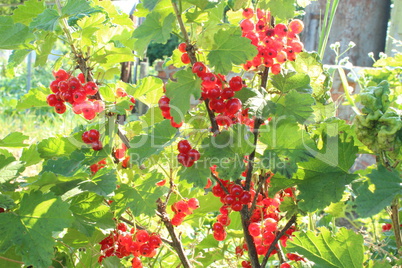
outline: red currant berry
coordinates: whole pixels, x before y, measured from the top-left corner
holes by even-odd
[[[184,219],[186,215],[183,213],[179,213],[175,214],[171,220],[172,225],[177,226],[181,225],[184,220]]]
[[[91,81],[87,82],[84,86],[84,90],[87,96],[88,95],[95,95],[98,91],[98,87],[96,83],[94,82]]]
[[[234,92],[232,88],[228,87],[226,89],[225,87],[222,91],[221,96],[222,99],[229,99],[233,97],[234,97]]]
[[[240,26],[243,32],[245,33],[253,31],[254,27],[254,23],[250,20],[249,19],[245,19],[240,22]]]
[[[253,222],[249,224],[248,230],[251,236],[256,237],[260,235],[261,234],[260,227],[257,223]]]
[[[300,20],[299,19],[295,19],[293,20],[289,23],[288,27],[292,33],[297,34],[298,34],[303,31],[304,27],[304,23]]]
[[[77,77],[79,81],[83,84],[85,84],[86,79],[85,78],[84,74],[83,73],[79,73],[79,75]]]
[[[87,144],[91,144],[92,142],[89,138],[89,131],[85,131],[82,135],[82,141]]]
[[[115,97],[123,97],[127,96],[127,94],[124,89],[120,88],[117,88],[116,91],[115,95],[117,96]]]
[[[65,70],[61,69],[60,68],[57,72],[53,72],[53,74],[56,80],[61,81],[67,80],[69,76],[69,75]]]
[[[280,73],[281,69],[281,65],[279,64],[274,64],[273,66],[272,64],[271,71],[272,73],[276,75]]]
[[[192,68],[192,72],[196,74],[197,74],[197,76],[201,77],[206,73],[207,69],[205,65],[201,62],[195,62]]]
[[[174,121],[173,116],[170,120],[171,126],[175,128],[180,128],[183,124],[183,122],[177,123]]]
[[[184,41],[182,44],[181,42],[178,46],[178,50],[183,53],[187,52],[186,51],[187,45]]]
[[[189,140],[182,140],[178,143],[177,147],[179,152],[185,154],[186,154],[190,151],[192,147],[188,141]]]
[[[158,102],[159,108],[163,111],[167,111],[169,110],[170,112],[169,102],[170,104],[170,99],[165,95],[161,97]]]
[[[242,79],[240,76],[236,76],[232,78],[229,82],[230,89],[231,87],[233,91],[237,91],[241,90],[244,86]]]
[[[47,102],[49,106],[53,107],[59,102],[55,94],[51,94],[47,96]]]
[[[212,99],[209,103],[209,108],[213,111],[217,113],[223,113],[225,111],[226,107],[225,102],[221,99]]]
[[[199,203],[198,199],[194,198],[190,198],[187,203],[189,208],[193,210],[197,209],[198,207],[199,209]]]
[[[61,114],[63,114],[66,110],[66,105],[62,102],[57,102],[54,107],[56,112],[56,113]]]
[[[100,140],[98,140],[92,143],[92,149],[96,151],[98,151],[102,149],[103,148],[102,144]]]
[[[99,131],[95,129],[92,129],[88,131],[88,139],[92,142],[98,141],[100,137]]]
[[[79,90],[82,86],[79,80],[75,77],[71,77],[68,81],[69,89],[72,91]]]
[[[195,149],[191,149],[188,153],[188,157],[193,161],[195,162],[196,161],[200,159],[200,153]]]
[[[58,86],[60,82],[57,80],[55,80],[51,82],[49,86],[52,92],[55,93],[59,92],[59,86]]]
[[[277,227],[277,222],[276,220],[271,218],[267,218],[266,220],[265,218],[264,225],[264,230],[269,232],[273,232],[276,231]]]
[[[206,88],[204,89],[209,89],[214,88],[217,83],[218,78],[212,73],[205,73],[203,77],[202,78],[202,87]]]
[[[223,226],[227,226],[229,225],[231,221],[228,215],[226,214],[221,214],[217,216],[217,218],[218,222],[222,224]]]
[[[132,268],[143,268],[143,266],[141,260],[137,257],[139,256],[135,257],[134,257],[131,262],[132,264]]]
[[[242,14],[245,19],[249,19],[253,17],[254,16],[254,12],[252,8],[245,8],[242,13]]]
[[[221,232],[214,231],[213,233],[213,237],[214,235],[215,240],[220,241],[226,240],[225,239],[227,235],[226,231],[224,230]]]
[[[154,234],[150,235],[149,239],[149,243],[151,247],[155,248],[159,248],[161,246],[162,242],[162,241],[159,235],[157,234]]]
[[[183,64],[188,64],[190,63],[190,59],[188,54],[187,53],[183,53],[181,56],[181,60]]]
[[[58,87],[60,92],[65,92],[69,91],[69,85],[67,81],[60,81],[58,85]]]
[[[231,206],[232,210],[235,211],[240,211],[242,209],[243,205],[240,201],[235,201]]]
[[[141,243],[145,243],[148,242],[150,237],[147,231],[145,230],[138,230],[136,234],[135,235],[135,240]]]
[[[276,25],[275,25],[274,29],[275,35],[279,37],[280,38],[282,38],[286,36],[288,31],[288,29],[286,25],[281,23],[280,23]]]
[[[82,91],[76,90],[78,91],[74,91],[73,95],[73,99],[75,103],[81,103],[85,101],[86,99],[86,95],[84,91]]]
[[[235,114],[241,109],[242,105],[241,101],[237,98],[232,98],[234,99],[229,99],[226,103],[226,110],[227,114],[235,115],[233,114]]]

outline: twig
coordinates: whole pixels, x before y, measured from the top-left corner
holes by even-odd
[[[256,205],[258,198],[258,194],[261,192],[263,184],[265,178],[262,176],[260,176],[259,183],[258,187],[253,200],[252,203],[251,208],[250,206],[249,213],[251,213],[252,214],[256,206]]]
[[[159,198],[157,201],[157,214],[161,219],[169,233],[172,240],[172,245],[171,245],[175,250],[177,253],[184,268],[188,268],[192,267],[186,255],[185,254],[182,244],[175,232],[174,227],[172,224],[166,211],[166,203],[165,203]]]
[[[391,211],[390,216],[392,221],[393,229],[395,236],[396,243],[399,256],[400,255],[402,255],[402,238],[400,226],[399,215],[399,199],[397,196],[393,201],[391,205]]]
[[[253,173],[254,161],[259,132],[259,128],[263,122],[263,120],[259,118],[256,118],[254,122],[253,130],[254,138],[254,149],[250,155],[249,154],[247,172],[246,179],[245,190],[248,191],[250,190],[252,174]]]
[[[2,259],[6,261],[12,262],[20,264],[24,264],[24,262],[15,260],[0,256],[0,259]]]
[[[248,254],[251,264],[253,268],[259,268],[261,267],[259,261],[258,255],[256,249],[253,238],[250,234],[248,230],[250,223],[249,218],[250,220],[250,214],[248,209],[247,206],[243,206],[242,210],[240,211],[241,217],[242,226],[245,240],[248,248]]]
[[[277,234],[274,240],[270,246],[267,253],[266,253],[261,264],[261,268],[265,268],[266,265],[270,255],[275,248],[276,245],[279,240],[285,233],[296,221],[296,215],[293,215],[282,230]]]

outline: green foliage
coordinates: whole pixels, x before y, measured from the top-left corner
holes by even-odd
[[[364,255],[363,238],[362,236],[344,228],[340,228],[337,233],[333,234],[326,228],[319,228],[320,233],[317,235],[311,231],[296,233],[294,240],[290,242],[288,248],[290,251],[299,253],[315,263],[315,267],[361,267],[363,266]]]

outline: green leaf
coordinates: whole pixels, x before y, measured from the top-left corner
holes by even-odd
[[[96,227],[104,229],[108,227],[103,224],[108,222],[113,227],[114,223],[112,219],[113,216],[110,212],[109,207],[104,204],[104,197],[91,193],[86,192],[78,195],[72,198],[71,203],[70,210],[72,211],[75,221],[73,224],[73,226],[88,237],[92,236],[96,228]],[[100,225],[102,224],[105,226]]]
[[[365,182],[358,187],[354,186],[358,194],[355,202],[357,206],[356,211],[359,215],[364,218],[372,216],[377,214],[383,209],[387,206],[389,206],[395,197],[402,194],[402,181],[401,176],[396,170],[390,171],[381,165],[377,169],[373,170],[368,176],[370,182]]]
[[[179,176],[180,180],[185,180],[190,183],[194,185],[194,187],[203,188],[206,186],[207,182],[207,178],[210,177],[211,173],[210,169],[208,166],[204,165],[204,162],[200,159],[191,167],[186,167],[182,166],[179,170],[177,175]]]
[[[246,6],[248,2],[247,0],[229,0],[228,5],[229,3],[230,8],[234,10],[235,11],[236,11]]]
[[[53,31],[55,30],[58,23],[58,20],[60,17],[56,10],[48,8],[40,14],[35,18],[33,20],[30,25],[30,28],[35,29],[49,31]]]
[[[105,168],[103,168],[96,173],[94,177],[87,178],[89,179],[87,180],[82,182],[79,186],[81,190],[93,192],[101,196],[107,197],[107,196],[113,192],[116,188],[117,177],[114,170],[110,170]]]
[[[299,92],[307,93],[311,93],[310,81],[310,77],[307,74],[303,73],[297,73],[293,71],[285,71],[281,73],[276,75],[273,75],[272,80],[272,85],[277,89],[283,93],[286,93],[293,89]]]
[[[319,234],[315,235],[313,231],[301,232],[295,232],[293,239],[288,241],[287,250],[291,252],[295,252],[307,258],[311,261],[315,263],[314,267],[331,268],[359,268],[363,267],[364,255],[364,239],[360,234],[356,234],[353,230],[348,230],[344,228],[340,228],[338,232],[332,235],[330,231],[326,228],[322,227]]]
[[[260,141],[268,146],[265,150],[261,159],[261,164],[266,168],[270,169],[275,173],[279,173],[288,178],[291,178],[298,168],[297,163],[307,161],[314,156],[314,149],[316,149],[315,143],[311,139],[308,133],[299,125],[294,121],[290,119],[272,118],[269,124],[265,125],[260,128]]]
[[[43,159],[40,156],[39,152],[37,150],[37,144],[33,144],[28,148],[24,148],[21,155],[20,160],[21,161],[25,162],[25,165],[26,167],[37,164]]]
[[[30,22],[45,10],[46,8],[43,2],[35,0],[28,0],[23,3],[23,5],[18,5],[18,7],[13,11],[13,15],[12,17],[15,23],[21,23],[26,25],[29,26]]]
[[[183,122],[184,116],[190,108],[191,95],[195,99],[199,99],[201,96],[201,81],[199,78],[195,78],[195,76],[190,68],[179,71],[174,75],[177,80],[177,82],[170,81],[166,86],[166,95],[170,100],[169,106],[171,107],[171,114],[175,122],[178,123]]]
[[[26,25],[19,23],[14,23],[11,17],[0,16],[0,37],[1,35],[0,44],[0,49],[10,49],[8,50],[16,49],[20,49],[25,47],[23,45],[27,43],[27,41],[33,38],[33,36],[30,30]]]
[[[269,9],[271,12],[271,16],[279,18],[283,20],[286,20],[294,18],[295,9],[294,0],[264,0],[260,2],[260,8],[265,9]]]
[[[2,238],[0,241],[0,252],[4,254],[11,246],[15,245],[17,253],[22,256],[23,262],[27,265],[31,265],[37,267],[48,267],[51,265],[54,252],[55,239],[52,236],[54,232],[62,231],[65,228],[69,227],[74,220],[68,208],[68,203],[62,201],[60,198],[56,197],[51,193],[43,194],[39,191],[27,193],[22,197],[19,210],[14,213],[0,213],[0,235]]]
[[[155,124],[148,134],[144,135],[135,136],[133,140],[130,141],[130,148],[128,152],[130,156],[130,162],[136,165],[140,165],[151,156],[154,155],[159,154],[171,142],[177,131],[176,128],[172,127],[169,120],[163,120],[162,122]]]
[[[31,89],[28,93],[21,97],[16,107],[18,109],[27,109],[37,107],[48,107],[48,105],[46,101],[47,94],[45,93],[49,90],[44,87],[38,87],[40,88],[35,88]]]
[[[254,148],[252,132],[245,125],[237,124],[226,130],[223,130],[220,134],[206,138],[202,141],[202,145],[200,149],[201,159],[206,167],[209,167],[216,164],[221,179],[231,179],[233,180],[238,179],[245,168],[243,160],[243,157],[250,154]]]
[[[166,43],[169,39],[175,17],[173,14],[169,14],[168,16],[164,17],[158,11],[154,11],[147,15],[145,20],[133,33],[133,38],[138,39],[134,45],[135,49],[139,54],[143,54],[148,45],[153,41],[157,43]]]
[[[126,208],[130,208],[135,217],[144,214],[144,215],[153,216],[155,215],[156,204],[156,200],[162,196],[165,192],[166,188],[164,187],[159,187],[155,186],[155,183],[163,179],[163,175],[153,172],[148,174],[141,178],[139,175],[135,175],[135,187],[130,187],[124,184],[120,188],[116,190],[113,198],[114,202],[111,204],[111,208],[117,215],[121,215],[126,209]]]
[[[58,157],[60,158],[53,159],[49,159],[43,166],[43,172],[50,172],[68,177],[73,176],[82,165],[82,163],[85,159],[85,156],[82,152],[78,151],[74,151],[70,156]]]
[[[71,16],[73,15],[86,13],[92,10],[93,8],[90,6],[88,1],[84,0],[68,0],[67,4],[62,8],[62,15],[65,16]]]
[[[75,145],[71,143],[69,138],[63,137],[50,137],[52,138],[45,139],[41,141],[38,145],[38,151],[40,154],[41,158],[49,159],[50,158],[54,157],[67,156],[77,149]]]
[[[315,52],[308,53],[306,52],[300,52],[297,56],[295,61],[285,63],[285,67],[290,66],[298,73],[302,73],[307,74],[310,78],[310,85],[313,89],[313,95],[317,100],[323,97],[328,90],[330,90],[330,83],[331,79],[328,73],[324,71],[322,63],[321,63],[319,55]]]
[[[251,88],[246,87],[239,91],[236,91],[234,97],[239,99],[243,102],[241,103],[245,103],[250,99],[254,97],[262,98],[260,97],[262,96],[261,94],[257,89]]]
[[[10,69],[14,68],[21,64],[25,59],[26,57],[32,50],[24,49],[20,49],[22,50],[14,50],[10,56],[8,60],[8,64],[7,68]]]
[[[2,162],[0,165],[0,184],[4,183],[13,179],[19,174],[19,170],[24,167],[24,163],[19,161],[14,161],[10,162],[11,158],[7,158],[7,159],[2,155],[0,155],[0,159]]]
[[[248,60],[250,60],[257,54],[257,50],[254,45],[251,44],[249,39],[241,36],[241,29],[237,27],[226,30],[220,30],[214,35],[214,39],[215,43],[207,58],[210,63],[215,69],[215,73],[227,74],[232,68],[233,64],[239,65],[244,63]]]
[[[157,104],[160,98],[163,94],[163,81],[159,78],[152,76],[148,76],[148,77],[141,79],[139,86],[138,86],[132,94],[134,98],[138,99],[149,106],[156,104]]]
[[[313,114],[313,110],[312,106],[314,105],[315,101],[313,97],[309,94],[299,93],[295,90],[291,90],[285,97],[280,98],[277,104],[276,114],[279,116],[290,116],[295,118],[298,122],[302,124],[306,122]]]
[[[249,108],[249,114],[253,114],[252,115],[265,120],[274,114],[276,110],[276,103],[268,99],[264,98],[262,94],[259,93],[259,94],[254,97],[249,98],[245,103],[245,107]]]
[[[341,200],[345,189],[345,186],[357,178],[357,175],[346,172],[339,167],[330,165],[317,159],[312,159],[308,162],[303,162],[299,164],[304,172],[304,176],[301,181],[296,179],[300,193],[297,198],[303,199],[299,204],[300,208],[305,211],[312,212],[318,209],[323,209],[331,203],[335,203]]]
[[[19,132],[14,132],[12,133],[11,133],[2,139],[0,139],[0,147],[15,148],[25,147],[30,146],[26,144],[23,142],[29,138],[29,137]]]
[[[9,195],[1,194],[0,195],[0,208],[9,209],[13,208],[15,206],[15,202],[14,201]]]
[[[56,41],[57,41],[57,36],[52,33],[48,32],[44,32],[37,36],[37,40],[36,42],[37,48],[36,52],[37,52],[35,63],[35,67],[39,66],[43,66],[46,64],[48,57],[52,50]]]

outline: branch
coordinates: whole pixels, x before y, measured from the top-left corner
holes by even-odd
[[[253,238],[250,234],[248,230],[248,228],[250,224],[249,217],[250,219],[250,214],[248,209],[247,206],[243,205],[243,207],[241,211],[240,210],[242,226],[245,240],[248,248],[248,253],[251,264],[253,268],[259,268],[261,267],[259,261],[258,255],[256,249]]]
[[[1,256],[0,255],[0,259],[4,259],[3,260],[11,262],[20,264],[24,264],[24,262],[11,259]]]
[[[254,125],[253,124],[254,143],[254,147],[255,147],[251,154],[249,156],[248,161],[247,174],[246,179],[245,190],[248,191],[250,190],[251,180],[253,171],[255,154],[256,153],[256,149],[258,138],[259,132],[259,128],[263,122],[263,120],[259,118],[255,118]]]
[[[261,268],[265,268],[266,265],[270,255],[275,248],[276,245],[279,240],[285,233],[296,221],[296,215],[293,215],[282,230],[277,234],[274,240],[270,246],[267,253],[266,253],[261,264]]]
[[[399,256],[400,255],[402,255],[402,238],[400,226],[399,215],[399,199],[398,197],[394,199],[391,205],[391,211],[390,216],[392,221],[393,229],[395,236],[396,243]]]
[[[184,268],[190,268],[192,267],[185,253],[182,245],[181,242],[175,232],[174,227],[172,224],[166,211],[166,203],[162,202],[163,201],[159,198],[157,201],[157,214],[161,219],[168,231],[172,239],[172,245],[170,245],[174,248],[178,255]]]

